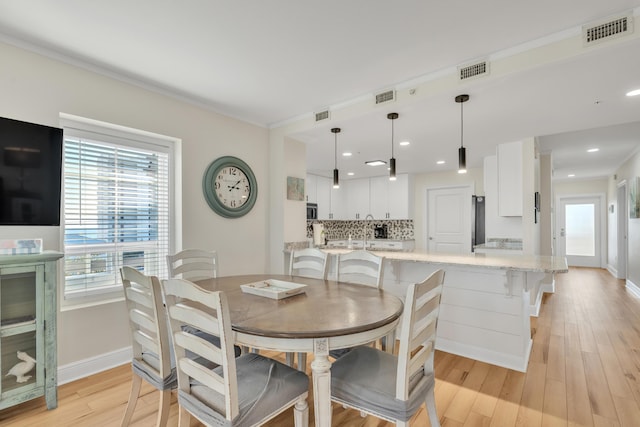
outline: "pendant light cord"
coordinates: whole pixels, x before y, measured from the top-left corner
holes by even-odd
[[[391,120],[392,124],[391,141],[392,154],[391,157],[394,158],[394,119]]]
[[[337,133],[334,133],[334,169],[337,169]]]
[[[463,106],[464,102],[460,102],[461,110],[461,149],[463,146],[463,137],[464,127],[463,122],[464,124],[463,111]]]

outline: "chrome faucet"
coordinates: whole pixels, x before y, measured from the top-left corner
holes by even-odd
[[[374,220],[374,218],[372,214],[368,214],[365,218],[365,222],[363,234],[363,249],[366,250],[367,248],[367,238],[369,226],[369,220]]]

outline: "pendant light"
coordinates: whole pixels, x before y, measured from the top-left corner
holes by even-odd
[[[466,167],[466,150],[463,144],[463,103],[469,100],[469,94],[463,94],[455,97],[455,102],[460,103],[461,109],[461,145],[458,151],[459,161],[459,168],[458,173],[463,174],[467,172]]]
[[[339,172],[337,168],[337,134],[341,132],[341,128],[332,128],[331,131],[334,135],[334,148],[335,160],[333,174],[333,188],[338,190],[339,186]]]
[[[394,157],[394,120],[398,118],[398,113],[388,113],[387,118],[391,120],[392,125],[391,130],[391,152],[390,167],[390,171],[389,180],[394,181],[396,180],[396,160]]]

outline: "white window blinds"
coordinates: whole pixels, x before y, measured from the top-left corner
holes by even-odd
[[[64,242],[65,298],[81,297],[122,290],[119,269],[124,265],[133,267],[149,275],[166,277],[166,258],[169,246],[169,204],[170,150],[164,147],[106,135],[65,128],[64,153]]]

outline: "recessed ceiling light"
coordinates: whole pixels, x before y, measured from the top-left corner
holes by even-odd
[[[575,174],[568,174],[568,177],[575,177]]]
[[[590,148],[592,149],[588,149],[587,152],[591,153],[599,151],[599,148]]]
[[[345,158],[346,157],[352,156],[352,153],[350,152],[345,152],[342,154]]]
[[[626,96],[630,97],[640,95],[640,89],[635,89],[637,90],[633,90],[627,93],[626,92]]]
[[[385,161],[379,160],[375,160],[371,161],[367,161],[364,163],[370,166],[378,166],[385,165],[386,163]]]
[[[444,160],[440,160],[435,163],[439,164],[445,164],[445,161]]]
[[[352,176],[355,174],[352,172],[348,172],[347,174],[348,176]]]
[[[401,146],[406,146],[410,145],[410,142],[408,141],[402,141],[398,144]]]

